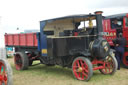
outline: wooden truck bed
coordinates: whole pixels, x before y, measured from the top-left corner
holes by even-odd
[[[37,45],[37,38],[36,33],[24,33],[20,34],[5,34],[5,45],[8,46],[15,46],[13,47],[18,46],[27,46],[31,47],[29,46],[36,47]]]

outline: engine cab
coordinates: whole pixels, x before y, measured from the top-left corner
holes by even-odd
[[[103,35],[102,20],[102,15],[100,14],[98,14],[94,13],[96,14],[81,15],[77,15],[67,16],[59,18],[49,20],[45,20],[40,22],[41,26],[40,31],[40,42],[39,40],[40,45],[38,45],[38,47],[41,52],[42,56],[50,56],[52,58],[61,56],[78,55],[78,54],[82,55],[91,56],[91,54],[89,44],[92,42],[94,42],[94,40],[99,39],[99,41],[97,41],[97,44],[100,40],[104,40],[102,41],[107,42],[105,40],[101,39]],[[97,56],[99,56],[103,53],[99,53]],[[109,44],[108,46],[105,48],[109,48]],[[106,45],[108,43],[104,44]],[[91,46],[93,46],[92,44]],[[96,56],[96,54],[94,55]]]
[[[119,33],[122,33],[124,35],[122,36],[126,38],[127,41],[128,39],[128,14],[126,13],[124,14],[120,14],[108,16],[105,17],[103,21],[103,26],[104,32],[108,33],[106,34],[108,35],[104,36],[107,40],[111,46],[115,46],[114,45],[112,41],[114,39],[117,37],[118,37]],[[128,46],[128,45],[126,46],[127,48]]]

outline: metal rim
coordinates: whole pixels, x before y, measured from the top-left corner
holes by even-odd
[[[128,65],[128,56],[124,56],[123,58],[123,62],[127,67]]]
[[[128,55],[126,53],[123,57],[123,64],[127,66],[128,66]]]
[[[7,85],[7,79],[8,81],[7,75],[6,68],[4,64],[5,63],[0,62],[0,85]]]
[[[76,60],[75,61],[73,64],[73,72],[75,76],[78,80],[86,80],[88,78],[89,72],[88,66],[84,60],[80,58]]]
[[[111,56],[107,56],[105,61],[104,66],[105,66],[103,70],[102,68],[101,71],[105,74],[111,74],[113,72],[114,66],[114,62],[112,57]]]
[[[20,70],[21,69],[23,65],[21,64],[23,64],[22,61],[22,56],[21,58],[20,54],[16,54],[14,58],[16,70]]]

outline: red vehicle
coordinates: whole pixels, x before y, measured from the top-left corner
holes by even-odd
[[[122,59],[122,63],[127,69],[128,67],[128,13],[123,13],[125,14],[120,14],[108,16],[104,18],[103,22],[103,26],[104,32],[108,33],[106,34],[108,35],[104,36],[111,46],[113,49],[114,45],[112,41],[114,39],[118,36],[119,33],[123,33],[123,37],[125,37],[127,41],[127,44],[125,50],[124,57]],[[112,25],[114,22],[114,20],[117,20],[117,24],[121,27],[117,28],[112,27]]]

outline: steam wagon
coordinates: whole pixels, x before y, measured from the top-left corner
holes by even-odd
[[[117,62],[114,56],[113,52],[110,48],[109,44],[103,37],[104,34],[102,24],[102,12],[95,12],[95,14],[81,15],[75,15],[52,19],[46,20],[40,22],[40,31],[39,33],[35,33],[15,34],[5,34],[5,42],[7,47],[15,47],[15,54],[14,58],[15,66],[17,70],[24,70],[28,68],[28,67],[32,65],[33,61],[38,60],[40,60],[41,63],[46,65],[49,66],[59,65],[63,67],[67,67],[72,68],[72,71],[75,78],[79,80],[83,80],[87,81],[92,77],[93,73],[93,71],[98,70],[103,74],[113,74],[116,72],[117,68]]]
[[[124,38],[127,40],[127,43],[125,47],[125,51],[124,55],[122,59],[122,63],[124,67],[128,68],[128,13],[124,13],[122,14],[118,14],[107,16],[103,19],[103,29],[105,30],[102,30],[108,34],[103,37],[109,42],[109,43],[112,49],[113,47],[114,49],[114,45],[113,40],[120,34],[118,33],[122,33]],[[113,28],[114,20],[117,20],[117,24],[120,26],[116,28],[114,26]]]

